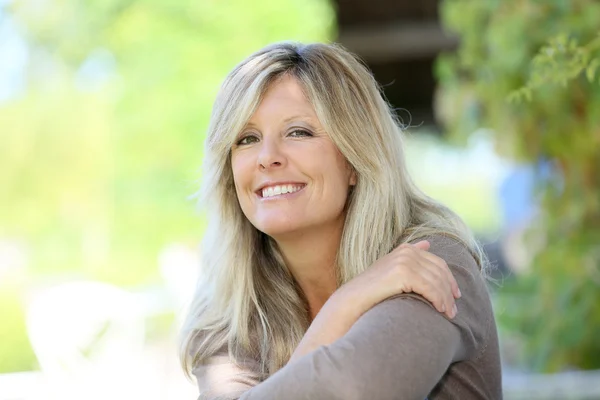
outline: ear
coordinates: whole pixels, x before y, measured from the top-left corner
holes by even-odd
[[[349,181],[349,185],[351,186],[355,186],[357,182],[357,178],[355,170],[352,167],[351,172],[351,173]]]

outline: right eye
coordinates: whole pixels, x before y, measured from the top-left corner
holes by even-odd
[[[239,145],[246,145],[248,144],[257,142],[259,140],[256,136],[252,135],[247,135],[238,140],[236,144]]]

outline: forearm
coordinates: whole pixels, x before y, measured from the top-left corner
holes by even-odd
[[[359,297],[345,286],[343,290],[339,290],[335,292],[320,310],[290,359],[288,365],[319,348],[333,343],[344,336],[367,309],[362,308],[358,301]],[[200,394],[199,400],[228,400],[245,399],[253,393],[251,398],[263,398],[264,394],[257,395],[257,392],[252,390],[258,383],[258,379],[243,379],[252,369],[245,371],[232,363],[227,355],[223,354],[212,358],[209,363],[197,366],[194,372],[197,378]],[[304,370],[304,375],[319,371],[305,365],[316,361],[320,364],[318,355],[314,360],[308,359],[302,360],[301,365],[294,365],[292,371]],[[271,379],[268,388],[258,389],[260,393],[272,391],[273,384],[279,385]],[[314,377],[306,376],[300,380],[306,382],[311,381],[315,382]],[[284,382],[294,377],[287,375],[281,378]],[[280,389],[289,386],[285,384]],[[297,394],[303,394],[300,389]]]
[[[440,314],[422,301],[410,299],[394,299],[383,302],[366,313],[349,330],[344,336],[330,345],[320,346],[310,353],[291,362],[266,380],[242,395],[239,400],[265,400],[285,398],[289,400],[320,399],[339,400],[363,399],[369,397],[380,399],[394,399],[400,397],[407,400],[423,400],[438,382],[461,348],[458,330]]]
[[[345,335],[353,325],[368,308],[361,305],[358,301],[358,297],[350,295],[350,291],[344,287],[335,292],[320,310],[292,355],[289,362],[292,362],[322,346],[331,344]]]

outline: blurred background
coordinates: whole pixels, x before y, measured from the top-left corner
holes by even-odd
[[[408,162],[420,187],[458,212],[483,242],[493,267],[490,283],[502,344],[506,399],[600,399],[600,2],[593,0],[419,0],[197,0],[175,2],[164,0],[0,0],[0,400],[94,398],[192,399],[197,397],[195,386],[185,379],[177,361],[176,331],[194,286],[205,219],[196,209],[192,195],[198,189],[203,142],[213,99],[223,78],[237,62],[268,43],[284,40],[340,42],[367,62],[408,128]]]

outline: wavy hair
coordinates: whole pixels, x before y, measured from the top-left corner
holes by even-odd
[[[453,237],[466,245],[480,265],[484,264],[481,251],[471,234],[457,215],[419,190],[409,176],[403,152],[403,128],[371,73],[359,59],[337,44],[319,44],[278,43],[261,49],[236,66],[224,81],[215,101],[206,139],[201,202],[208,212],[209,221],[204,241],[200,280],[181,332],[180,359],[185,372],[189,375],[194,366],[205,361],[219,352],[227,351],[236,362],[251,358],[257,361],[256,377],[262,380],[285,365],[310,324],[306,300],[285,264],[274,240],[256,229],[243,214],[236,195],[231,164],[231,149],[236,138],[256,109],[269,86],[284,75],[292,76],[299,82],[325,130],[356,173],[357,182],[347,199],[345,224],[337,257],[338,285],[349,281],[399,244],[422,237],[439,234]]]

